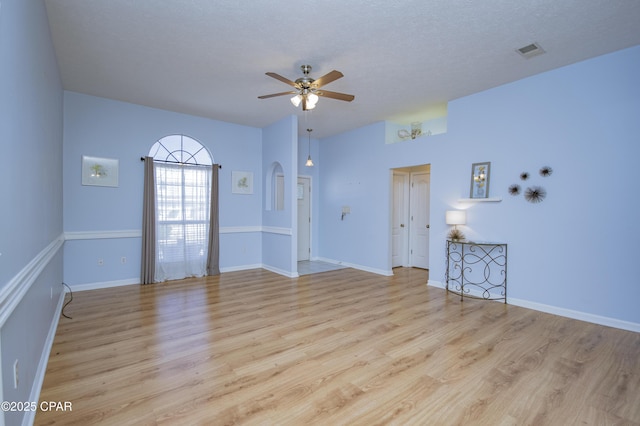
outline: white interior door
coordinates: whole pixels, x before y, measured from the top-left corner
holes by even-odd
[[[429,211],[430,185],[430,174],[426,172],[411,173],[410,212],[411,219],[410,234],[410,262],[411,266],[427,269],[429,268],[429,234],[430,230]]]
[[[297,186],[297,204],[298,226],[298,248],[297,255],[298,261],[306,260],[310,259],[311,218],[310,199],[310,177],[298,177]]]
[[[407,266],[407,252],[408,245],[407,243],[409,191],[409,177],[407,173],[393,173],[393,194],[392,217],[392,267]]]

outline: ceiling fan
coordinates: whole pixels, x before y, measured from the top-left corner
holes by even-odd
[[[293,94],[291,101],[296,108],[302,103],[302,110],[305,111],[315,108],[317,102],[319,97],[325,97],[349,102],[356,98],[352,95],[324,90],[321,90],[321,87],[338,79],[344,76],[341,72],[334,70],[315,80],[309,76],[312,67],[309,65],[302,65],[301,68],[304,76],[299,78],[294,82],[276,73],[271,72],[267,72],[266,75],[281,81],[295,88],[295,90],[260,96],[257,98],[262,99]]]

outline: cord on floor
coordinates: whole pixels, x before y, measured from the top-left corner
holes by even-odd
[[[64,311],[68,304],[70,304],[73,299],[73,294],[71,288],[64,282],[61,284],[67,288],[70,295],[70,299],[63,305],[61,312],[62,316],[66,317],[65,318],[71,319],[73,318],[69,316],[64,313]]]

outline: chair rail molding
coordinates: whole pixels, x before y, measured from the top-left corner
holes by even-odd
[[[14,277],[0,291],[0,328],[2,327],[40,274],[64,244],[65,236],[62,234],[55,239],[37,255]]]
[[[97,231],[70,231],[64,232],[64,240],[84,240],[107,239],[132,238],[142,238],[142,229],[135,229],[133,230],[119,230]],[[233,226],[231,227],[220,227],[219,234],[252,233],[262,232],[288,235],[292,235],[292,231],[291,228],[268,227],[258,226]]]
[[[106,239],[129,238],[142,238],[142,232],[141,228],[136,230],[122,230],[100,231],[76,231],[64,232],[64,236],[65,240],[83,240]]]

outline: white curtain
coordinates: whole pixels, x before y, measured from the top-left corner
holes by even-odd
[[[211,187],[212,173],[211,166],[202,166],[156,163],[155,177],[156,189],[156,253],[155,282],[179,279],[195,276],[199,277],[207,275],[208,240],[210,223]]]

